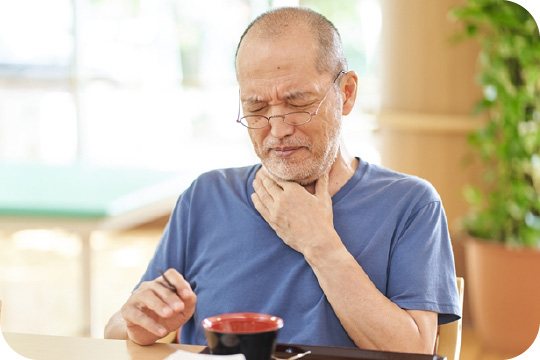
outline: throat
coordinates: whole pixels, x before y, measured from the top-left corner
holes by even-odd
[[[307,191],[312,194],[315,194],[315,187],[316,183],[314,182],[312,182],[306,185],[302,184],[301,184],[306,190]]]

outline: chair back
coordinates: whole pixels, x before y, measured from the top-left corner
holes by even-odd
[[[462,319],[443,325],[439,325],[435,352],[437,355],[444,356],[449,360],[459,360],[460,356],[462,328]],[[464,279],[461,277],[457,277],[457,286],[461,307],[463,309],[464,289]]]

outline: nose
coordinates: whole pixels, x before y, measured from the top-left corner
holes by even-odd
[[[271,117],[269,122],[270,126],[270,132],[273,137],[279,139],[289,136],[293,134],[295,130],[295,126],[285,123],[283,116],[276,115]]]

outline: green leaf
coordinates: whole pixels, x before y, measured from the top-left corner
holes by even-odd
[[[483,98],[475,105],[474,112],[487,114],[488,120],[485,127],[469,135],[469,143],[484,162],[483,191],[471,186],[464,188],[463,194],[470,206],[470,212],[464,220],[465,229],[476,236],[516,246],[527,246],[540,247],[540,124],[540,38],[537,25],[529,13],[519,5],[505,0],[466,0],[464,4],[451,10],[450,16],[463,24],[460,34],[462,39],[473,38],[480,44],[481,50],[478,62],[477,82],[484,88]]]

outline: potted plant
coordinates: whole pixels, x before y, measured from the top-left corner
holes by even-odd
[[[467,280],[475,329],[486,346],[509,355],[516,355],[524,351],[537,336],[540,319],[540,35],[533,17],[521,6],[504,0],[467,0],[462,6],[452,9],[451,15],[463,24],[462,37],[477,39],[481,48],[478,67],[478,79],[483,89],[483,96],[476,109],[487,117],[485,126],[471,135],[470,141],[485,165],[484,189],[468,187],[465,192],[471,212],[463,221],[464,230],[472,238],[466,242]]]

